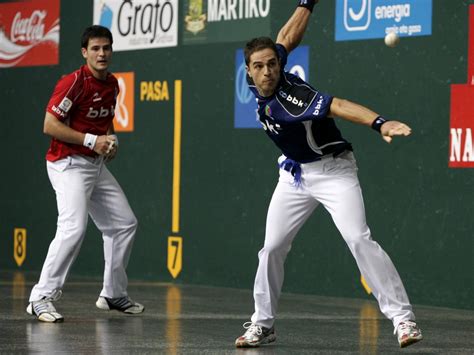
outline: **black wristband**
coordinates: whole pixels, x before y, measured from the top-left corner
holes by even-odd
[[[315,5],[319,0],[299,0],[298,3],[299,1],[298,7],[304,7],[308,9],[308,10],[312,12]]]
[[[390,121],[381,116],[378,116],[372,123],[371,125],[372,129],[376,130],[377,132],[381,133],[381,127],[385,122]]]

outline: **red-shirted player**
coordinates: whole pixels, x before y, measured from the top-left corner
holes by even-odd
[[[62,289],[71,266],[77,256],[85,234],[89,215],[103,235],[105,264],[103,287],[96,304],[98,308],[109,310],[114,309],[127,313],[140,313],[144,311],[144,306],[133,301],[128,297],[126,268],[130,254],[137,226],[137,221],[121,188],[104,163],[114,158],[117,152],[118,142],[113,130],[114,107],[119,90],[117,80],[108,70],[112,55],[112,34],[107,28],[100,26],[92,26],[85,29],[82,38],[82,54],[87,63],[80,69],[60,79],[48,104],[44,124],[44,132],[52,137],[51,144],[46,156],[48,176],[56,193],[58,212],[57,230],[48,252],[39,281],[33,288],[29,300],[27,312],[43,322],[63,322],[63,316],[57,312],[52,302],[58,300],[62,293]]]

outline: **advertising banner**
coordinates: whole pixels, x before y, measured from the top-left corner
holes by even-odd
[[[474,130],[474,101],[474,85],[458,84],[460,85],[451,85],[451,102],[450,125],[450,142],[449,167],[464,168],[468,167],[473,168],[474,164],[473,136]]]
[[[474,121],[474,84],[473,80],[474,70],[474,5],[469,6],[469,26],[468,59],[468,84],[457,84],[451,85],[450,122],[450,138],[449,167],[454,168],[474,168],[474,150],[473,143]]]
[[[120,73],[114,73],[115,77],[117,78],[120,91],[116,101],[114,122],[114,128],[115,132],[134,132],[134,106],[135,72],[122,72]]]
[[[467,82],[471,84],[472,85],[474,85],[474,5],[470,5],[469,8],[469,31],[468,42],[469,40],[468,47],[468,78]]]
[[[178,0],[94,0],[94,9],[93,20],[95,24],[101,25],[110,29],[112,33],[114,41],[113,45],[114,51],[123,51],[177,46],[178,20]]]
[[[401,37],[431,35],[432,21],[432,0],[336,0],[336,19],[335,23],[336,27],[335,32],[336,41],[356,40],[380,38],[384,38],[387,33],[393,32],[397,34]]]
[[[184,0],[184,6],[182,19],[183,29],[183,44],[196,44],[226,42],[246,41],[257,36],[264,36],[270,34],[270,16],[272,0]]]
[[[0,3],[0,68],[32,66],[51,65],[56,65],[59,61],[59,50],[60,20],[59,16],[60,0],[32,0],[30,1],[20,1]]]

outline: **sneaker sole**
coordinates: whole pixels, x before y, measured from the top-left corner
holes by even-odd
[[[255,348],[261,346],[259,345],[263,345],[271,343],[276,341],[276,335],[273,334],[263,339],[259,342],[253,343],[249,343],[244,341],[240,342],[236,341],[235,346],[238,348]]]
[[[400,344],[400,348],[404,348],[408,346],[418,342],[422,340],[423,338],[421,337],[419,338],[410,338],[401,343]]]
[[[63,317],[59,318],[57,318],[48,314],[44,313],[39,316],[36,318],[40,321],[48,323],[60,323],[64,322],[64,318]]]
[[[141,310],[141,308],[136,309],[132,309],[133,307],[128,309],[124,311],[117,310],[120,312],[128,314],[140,314],[144,312],[145,310],[144,306]]]
[[[32,304],[31,303],[27,306],[26,311],[29,315],[36,317],[36,318],[40,321],[48,323],[60,323],[64,321],[64,317],[56,317],[51,315],[47,316],[49,315],[46,313],[44,313],[39,316],[38,316],[35,314],[33,314]]]

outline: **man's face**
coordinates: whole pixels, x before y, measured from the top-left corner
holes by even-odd
[[[108,67],[111,61],[112,53],[112,46],[109,39],[100,37],[98,38],[90,38],[88,44],[87,48],[82,48],[82,54],[86,61],[88,66],[94,75],[100,78],[104,78],[107,74]]]
[[[249,65],[246,67],[248,75],[252,78],[260,95],[267,97],[272,95],[276,90],[280,77],[280,62],[275,52],[270,47],[262,50],[252,53],[250,57]]]

